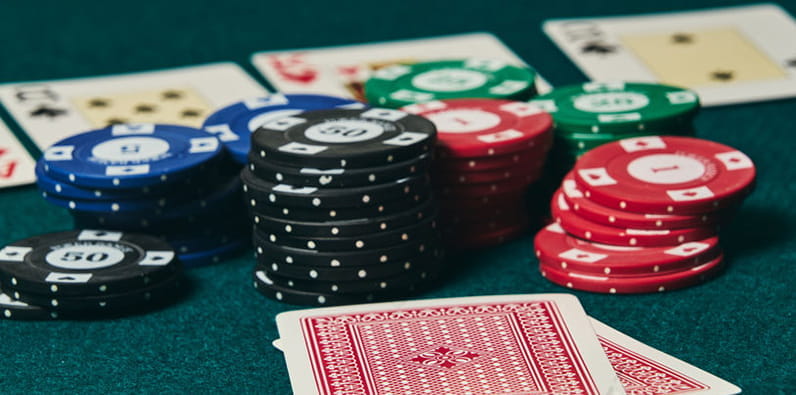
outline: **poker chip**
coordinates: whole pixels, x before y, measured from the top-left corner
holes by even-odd
[[[560,87],[531,101],[535,105],[547,111],[553,116],[555,143],[551,155],[551,172],[560,176],[571,169],[575,161],[590,150],[605,144],[623,139],[657,135],[675,135],[692,136],[697,134],[692,122],[700,107],[699,99],[695,92],[665,85],[645,83],[610,83],[590,82],[585,84]]]
[[[396,110],[372,108],[363,110],[336,109],[306,112],[267,123],[254,132],[247,165],[240,173],[247,209],[253,226],[251,235],[255,249],[255,287],[265,296],[281,302],[313,305],[321,303],[334,304],[372,300],[375,294],[404,294],[426,280],[428,273],[440,273],[444,256],[437,226],[438,208],[429,174],[436,132],[432,123],[422,117]],[[402,288],[386,287],[379,284],[397,284]]]
[[[390,291],[401,292],[417,284],[435,279],[439,274],[435,268],[426,268],[422,267],[408,270],[403,273],[384,279],[368,281],[361,280],[335,281],[306,280],[283,277],[267,270],[259,270],[262,282],[270,282],[279,287],[294,289],[306,292],[329,294],[356,294]]]
[[[303,237],[285,234],[281,232],[272,232],[268,233],[255,229],[256,238],[265,239],[273,243],[278,243],[286,247],[300,248],[324,252],[338,252],[363,250],[381,247],[388,247],[415,240],[423,240],[433,236],[436,231],[436,219],[431,217],[412,225],[397,229],[373,234],[362,235],[358,237]]]
[[[642,213],[675,214],[691,215],[714,211],[735,205],[751,191],[755,178],[755,167],[750,158],[736,149],[711,141],[686,137],[660,136],[650,136],[623,140],[595,148],[584,155],[575,166],[573,173],[576,181],[588,199],[607,207]]]
[[[420,193],[406,196],[402,199],[397,199],[361,207],[326,208],[306,208],[282,206],[275,206],[267,199],[260,199],[256,196],[250,196],[248,201],[250,211],[255,218],[258,216],[279,218],[284,220],[311,221],[350,221],[367,218],[398,215],[414,208],[431,197],[430,191],[421,191]]]
[[[438,159],[432,167],[432,181],[441,201],[440,222],[447,244],[452,248],[496,245],[522,233],[522,229],[528,226],[528,213],[525,207],[525,193],[529,186],[541,177],[548,150],[552,142],[552,117],[537,107],[525,102],[497,99],[469,98],[431,101],[406,105],[402,110],[426,117],[434,123],[438,133],[435,153]]]
[[[754,166],[749,158],[734,149],[714,142],[681,136],[645,136],[611,142],[586,152],[563,179],[550,204],[551,214],[556,221],[537,233],[534,244],[540,272],[551,282],[574,289],[605,293],[636,293],[657,292],[695,285],[718,275],[722,266],[722,252],[717,234],[717,225],[727,225],[727,219],[753,187],[755,174]]]
[[[5,291],[15,290],[48,295],[92,295],[115,294],[138,289],[181,272],[181,267],[172,248],[166,243],[150,236],[100,230],[77,230],[35,236],[6,245],[0,252],[0,280]]]
[[[13,299],[7,294],[0,292],[0,317],[4,319],[15,320],[33,320],[37,321],[48,320],[54,320],[60,318],[62,315],[55,311],[50,311],[41,307],[29,304]]]
[[[519,237],[527,233],[528,229],[528,223],[527,219],[522,219],[513,224],[491,229],[488,224],[482,227],[479,227],[477,231],[468,233],[455,232],[443,232],[443,237],[449,240],[449,244],[453,250],[468,250],[484,248],[499,245]]]
[[[483,157],[461,158],[447,157],[441,158],[434,163],[433,167],[436,171],[454,173],[473,171],[493,171],[508,168],[537,168],[543,166],[547,155],[547,151],[549,147],[540,148],[522,151],[517,153],[491,156],[492,157]]]
[[[692,91],[660,84],[617,82],[613,83],[589,82],[579,85],[572,85],[557,88],[547,94],[535,98],[530,102],[553,115],[556,128],[582,133],[630,133],[648,130],[666,130],[689,123],[700,109],[699,95]]]
[[[102,318],[144,311],[171,301],[181,294],[182,265],[169,244],[156,238],[141,234],[86,229],[45,234],[31,237],[11,243],[0,249],[0,284],[3,290],[0,301],[3,319],[40,320],[86,318]]]
[[[411,284],[397,292],[393,291],[376,291],[364,293],[343,294],[306,291],[277,285],[270,279],[265,271],[259,270],[255,270],[253,283],[256,290],[268,298],[276,301],[295,305],[318,306],[324,306],[343,305],[374,302],[407,297],[419,291],[424,284],[420,283]]]
[[[72,136],[58,142],[44,151],[43,159],[44,172],[52,178],[86,188],[126,188],[151,186],[183,179],[198,171],[222,153],[219,141],[203,131],[183,126],[146,124],[134,125],[120,124],[97,130]]]
[[[378,69],[365,83],[364,88],[366,100],[373,105],[396,108],[416,103],[439,100],[465,98],[481,98],[519,100],[526,100],[535,94],[535,83],[536,73],[531,68],[512,65],[496,59],[469,58],[423,62],[410,65],[400,64]]]
[[[202,127],[207,132],[216,136],[231,154],[235,161],[241,164],[246,164],[250,148],[250,136],[258,127],[281,117],[292,116],[307,111],[340,108],[364,108],[365,104],[349,99],[325,95],[305,94],[274,94],[269,96],[253,98],[232,104],[216,111],[207,118]]]
[[[623,247],[590,242],[570,235],[557,222],[547,226],[537,233],[534,244],[536,256],[550,266],[555,266],[561,271],[572,271],[596,275],[617,277],[626,276],[655,275],[682,270],[709,262],[716,258],[722,252],[718,245],[718,237],[714,236],[703,240],[689,242],[674,246],[656,247]]]
[[[441,197],[454,197],[458,196],[469,197],[496,195],[507,193],[514,193],[526,189],[531,183],[539,178],[541,171],[540,169],[534,173],[527,174],[489,183],[485,183],[453,185],[437,185],[436,187]]]
[[[426,172],[430,165],[431,159],[431,154],[424,154],[417,158],[391,165],[374,167],[366,169],[349,169],[341,168],[337,169],[293,168],[262,160],[256,155],[250,155],[248,168],[255,176],[272,183],[283,183],[291,185],[302,185],[329,188],[337,188],[365,186],[379,184],[417,176]]]
[[[561,188],[564,198],[571,209],[581,217],[587,220],[609,226],[643,229],[674,229],[713,225],[719,223],[724,216],[722,212],[714,212],[695,215],[641,214],[602,206],[587,199],[577,184],[573,176],[570,172],[562,181]]]
[[[262,239],[259,234],[255,232],[254,237],[255,250],[258,259],[268,266],[273,263],[307,267],[336,268],[348,266],[356,266],[377,265],[389,262],[398,262],[413,257],[436,251],[438,246],[435,239],[419,240],[383,248],[356,251],[322,252],[300,248],[288,247]]]
[[[458,172],[447,172],[441,171],[432,173],[434,180],[440,185],[457,185],[480,184],[488,184],[499,183],[503,181],[521,179],[525,178],[530,181],[538,177],[542,171],[542,166],[526,168],[512,168],[493,170]]]
[[[241,238],[236,237],[219,246],[214,246],[210,248],[205,247],[195,252],[188,252],[179,254],[179,259],[186,268],[194,268],[204,266],[211,264],[215,264],[239,254],[244,247],[248,246],[248,243]]]
[[[402,110],[425,117],[433,122],[437,129],[438,137],[436,149],[442,157],[455,157],[459,158],[480,157],[514,153],[539,146],[543,147],[548,145],[551,138],[552,117],[534,105],[523,102],[504,100],[474,99],[460,99],[422,103],[406,106]]]
[[[118,294],[106,294],[94,296],[74,296],[42,295],[17,291],[11,293],[16,300],[39,306],[45,306],[49,309],[60,311],[69,311],[84,314],[116,314],[120,312],[138,310],[148,307],[154,307],[178,294],[178,290],[182,285],[180,274],[150,286],[136,291]]]
[[[241,172],[241,178],[244,184],[244,191],[247,198],[262,201],[267,201],[277,206],[318,208],[353,207],[371,206],[390,201],[415,196],[430,188],[428,178],[423,175],[370,186],[340,189],[329,189],[307,186],[299,186],[283,184],[272,184],[254,176],[247,168]]]
[[[435,218],[437,209],[436,204],[433,200],[427,199],[414,208],[393,215],[345,220],[313,222],[305,221],[287,220],[268,216],[255,212],[251,213],[255,227],[266,232],[278,232],[299,237],[343,237],[354,238],[359,236],[375,234],[390,231],[411,225],[429,218]]]
[[[419,116],[396,110],[380,108],[345,110],[340,109],[311,111],[266,122],[252,134],[252,150],[263,159],[286,165],[297,165],[324,169],[347,168],[363,168],[386,165],[412,159],[430,152],[436,138],[436,130],[431,122]]]
[[[636,278],[619,278],[559,270],[555,265],[549,264],[542,260],[540,266],[540,271],[543,277],[554,283],[568,288],[600,293],[623,294],[665,292],[700,284],[716,276],[723,267],[723,256],[719,254],[717,258],[703,264],[679,271],[656,275]]]
[[[224,232],[226,243],[240,250],[248,245],[249,238],[243,230],[248,229],[238,173],[240,168],[221,149],[217,139],[201,130],[169,125],[115,125],[108,128],[76,135],[55,144],[57,154],[46,155],[37,162],[37,183],[45,200],[49,203],[69,210],[77,229],[93,228],[129,233],[143,232],[157,236],[169,243],[185,261],[194,262],[208,256],[217,258],[231,256],[235,251],[215,251],[222,246],[213,239],[208,239],[208,228]]]
[[[715,235],[717,231],[715,227],[706,226],[691,228],[669,229],[635,229],[612,227],[589,221],[571,211],[563,196],[563,192],[557,191],[552,199],[556,202],[551,205],[551,215],[567,232],[585,240],[623,246],[670,246],[692,241],[701,240]]]

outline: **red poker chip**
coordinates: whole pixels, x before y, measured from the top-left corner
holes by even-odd
[[[542,166],[536,166],[532,167],[519,167],[495,170],[473,171],[457,172],[435,171],[431,174],[433,182],[439,185],[456,185],[476,183],[480,184],[497,182],[524,177],[530,175],[538,178],[542,170]]]
[[[522,206],[518,205],[509,207],[486,207],[480,210],[447,210],[441,209],[439,215],[440,223],[444,226],[465,226],[469,224],[481,224],[489,222],[514,223],[520,219],[524,219],[529,216],[527,210]]]
[[[716,235],[716,229],[711,226],[675,229],[631,229],[608,226],[586,220],[572,211],[564,198],[563,194],[559,189],[554,195],[551,205],[551,214],[564,230],[575,236],[590,241],[621,246],[646,246],[650,247],[665,246],[673,246],[688,242],[702,240]]]
[[[484,229],[489,229],[493,230],[501,228],[512,227],[522,223],[528,224],[528,213],[522,209],[516,210],[506,210],[501,212],[497,215],[485,216],[480,217],[475,215],[446,216],[439,219],[440,224],[443,229],[460,231],[464,233],[468,233],[477,232]]]
[[[437,129],[437,151],[450,157],[471,157],[490,156],[516,152],[534,147],[547,145],[552,138],[552,117],[535,105],[525,102],[488,99],[457,99],[414,104],[402,108],[404,111],[422,116],[432,121]]]
[[[584,193],[575,180],[574,175],[570,172],[564,178],[561,184],[561,190],[571,209],[579,216],[587,220],[605,225],[623,228],[646,229],[672,229],[687,228],[717,224],[728,216],[724,211],[706,213],[698,215],[642,214],[615,209],[597,204],[586,198]]]
[[[647,136],[620,140],[597,147],[584,154],[576,163],[574,169],[575,179],[583,189],[587,198],[604,206],[641,213],[682,214],[697,214],[713,211],[738,204],[753,188],[755,177],[755,166],[749,157],[734,148],[711,141],[687,137],[659,136]]]
[[[477,249],[495,246],[525,235],[528,232],[529,226],[526,220],[515,225],[494,230],[484,229],[480,231],[469,233],[465,233],[461,231],[452,232],[443,230],[442,235],[446,246],[453,250],[468,250]]]
[[[613,277],[648,275],[655,275],[687,269],[715,259],[721,252],[717,236],[706,239],[668,247],[624,247],[595,243],[579,239],[570,235],[557,223],[553,223],[540,230],[535,237],[535,252],[537,257],[562,271],[569,271]]]
[[[719,256],[706,263],[683,270],[664,274],[648,276],[619,278],[562,270],[553,264],[540,259],[539,269],[543,277],[556,284],[572,289],[592,292],[613,294],[617,293],[624,294],[661,292],[684,288],[702,283],[718,275],[723,267],[723,255],[719,254]]]
[[[529,185],[538,180],[541,176],[542,171],[540,170],[535,173],[530,173],[504,180],[490,183],[478,183],[458,185],[435,185],[436,189],[440,196],[447,198],[453,198],[460,197],[471,198],[515,192],[520,191],[524,191]]]
[[[502,169],[519,167],[523,168],[530,167],[539,167],[544,165],[547,155],[548,147],[534,147],[534,148],[513,153],[493,156],[464,158],[446,157],[441,151],[437,155],[437,161],[435,161],[434,166],[437,170],[454,172],[465,171],[478,171]]]
[[[513,191],[503,194],[490,195],[478,197],[462,197],[438,198],[438,205],[454,212],[465,211],[478,211],[489,207],[497,208],[524,207],[526,196],[524,191],[521,190],[517,191]]]

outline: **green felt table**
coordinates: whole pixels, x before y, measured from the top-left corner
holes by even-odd
[[[380,1],[299,1],[295,2],[176,0],[163,2],[51,1],[8,1],[0,2],[0,82],[74,77],[145,70],[227,60],[235,61],[257,76],[247,59],[255,51],[400,39],[478,31],[492,31],[555,85],[585,81],[584,77],[541,31],[540,24],[546,18],[679,10],[737,4],[743,1],[675,0],[664,2],[550,0],[546,1],[461,2],[428,0]],[[795,200],[796,99],[705,109],[696,120],[697,135],[742,149],[755,161],[759,172],[758,186],[731,224],[721,232],[729,266],[722,276],[703,285],[671,293],[624,296],[575,292],[589,314],[650,345],[681,358],[741,386],[747,394],[796,393],[794,350],[794,279],[796,275]],[[291,393],[282,354],[270,345],[277,335],[274,315],[293,308],[261,297],[251,286],[252,257],[248,252],[234,261],[190,271],[194,291],[181,303],[150,314],[96,322],[0,322],[2,368],[0,388],[1,393],[58,392],[108,393],[204,392]],[[455,257],[454,269],[440,286],[422,298],[494,294],[569,292],[540,278],[532,251],[532,235],[507,244]],[[66,211],[44,203],[33,186],[0,190],[0,244],[36,234],[70,228],[72,222]],[[796,14],[796,2],[782,5]],[[2,117],[20,133],[6,112]]]

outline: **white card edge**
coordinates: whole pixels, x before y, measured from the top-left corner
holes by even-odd
[[[711,373],[697,367],[662,351],[654,348],[635,339],[626,334],[615,329],[589,315],[589,319],[596,334],[646,357],[662,364],[671,369],[687,375],[696,380],[712,386],[711,390],[694,392],[695,394],[708,395],[726,395],[739,394],[742,392],[741,388]]]

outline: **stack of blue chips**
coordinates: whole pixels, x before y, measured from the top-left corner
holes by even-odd
[[[135,125],[115,125],[66,138],[47,149],[36,165],[37,184],[48,202],[69,210],[74,219],[76,228],[106,229],[146,233],[160,237],[170,243],[186,268],[217,262],[240,251],[250,243],[250,227],[247,223],[238,176],[239,169],[216,137],[202,130],[174,125],[139,124]]]

